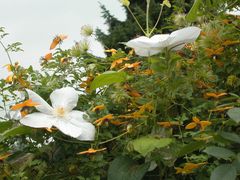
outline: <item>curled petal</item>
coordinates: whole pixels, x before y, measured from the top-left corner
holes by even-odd
[[[25,117],[20,120],[20,123],[27,126],[35,128],[51,128],[54,123],[55,120],[54,117],[46,114],[36,112],[36,113],[29,114],[25,116]]]
[[[64,108],[65,110],[70,112],[74,107],[76,107],[78,100],[78,95],[77,91],[73,88],[69,87],[64,87],[66,88],[57,89],[51,93],[50,98],[50,99],[52,103],[53,108]]]
[[[173,50],[178,50],[183,47],[185,43],[190,43],[195,41],[198,37],[200,35],[201,29],[197,27],[188,27],[186,28],[185,28],[175,31],[171,33],[169,38],[168,41],[169,44],[168,47],[169,48]]]
[[[34,102],[38,104],[39,105],[34,106],[36,107],[36,109],[45,114],[52,114],[53,110],[53,108],[43,99],[37,94],[34,92],[28,89],[26,89],[27,92],[29,96],[29,100],[30,99]]]

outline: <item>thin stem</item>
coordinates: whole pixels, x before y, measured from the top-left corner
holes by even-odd
[[[12,61],[7,49],[2,42],[1,40],[0,43],[7,55],[9,60],[10,64],[13,65]]]
[[[140,28],[144,34],[145,35],[147,36],[146,32],[144,30],[135,16],[129,7],[127,5],[127,8],[130,13]]]
[[[161,5],[161,7],[158,18],[154,26],[149,34],[149,37],[151,35],[158,24],[160,20],[162,13],[164,5]]]
[[[123,136],[129,133],[128,131],[125,132],[115,137],[105,141],[99,143],[100,145],[103,144],[110,142]]]
[[[145,33],[147,33],[147,37],[149,37],[150,36],[149,31],[149,10],[150,0],[147,0],[146,13],[146,28],[147,32]]]

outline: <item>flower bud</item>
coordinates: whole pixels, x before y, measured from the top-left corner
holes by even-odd
[[[89,25],[84,25],[83,27],[82,25],[81,31],[81,35],[85,36],[86,37],[91,36],[93,33],[93,28]]]
[[[120,0],[120,1],[122,4],[123,5],[128,7],[130,5],[130,1],[128,0]]]

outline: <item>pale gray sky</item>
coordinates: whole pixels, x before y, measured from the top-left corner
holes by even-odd
[[[4,40],[5,43],[18,41],[24,44],[22,46],[24,52],[13,54],[11,55],[14,61],[19,61],[21,65],[26,67],[32,64],[35,68],[39,68],[39,61],[40,57],[48,53],[50,44],[54,36],[58,34],[64,34],[68,35],[68,39],[65,40],[62,47],[70,48],[74,43],[74,41],[81,40],[80,31],[81,26],[86,25],[90,25],[94,28],[98,27],[106,32],[107,28],[104,24],[104,20],[101,16],[101,10],[98,1],[105,5],[109,11],[120,20],[125,20],[125,13],[118,0],[40,0],[0,0],[0,27],[5,27],[7,32],[11,34]],[[0,46],[0,63],[1,69],[0,78],[5,78],[9,73],[2,66],[9,63],[6,55]],[[103,56],[103,49],[100,43],[96,42],[93,37],[91,40],[91,49],[93,53],[98,56]]]

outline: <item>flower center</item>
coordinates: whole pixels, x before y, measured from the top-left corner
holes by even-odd
[[[66,112],[64,108],[63,107],[59,107],[55,109],[54,115],[60,117],[64,117],[66,114]]]

